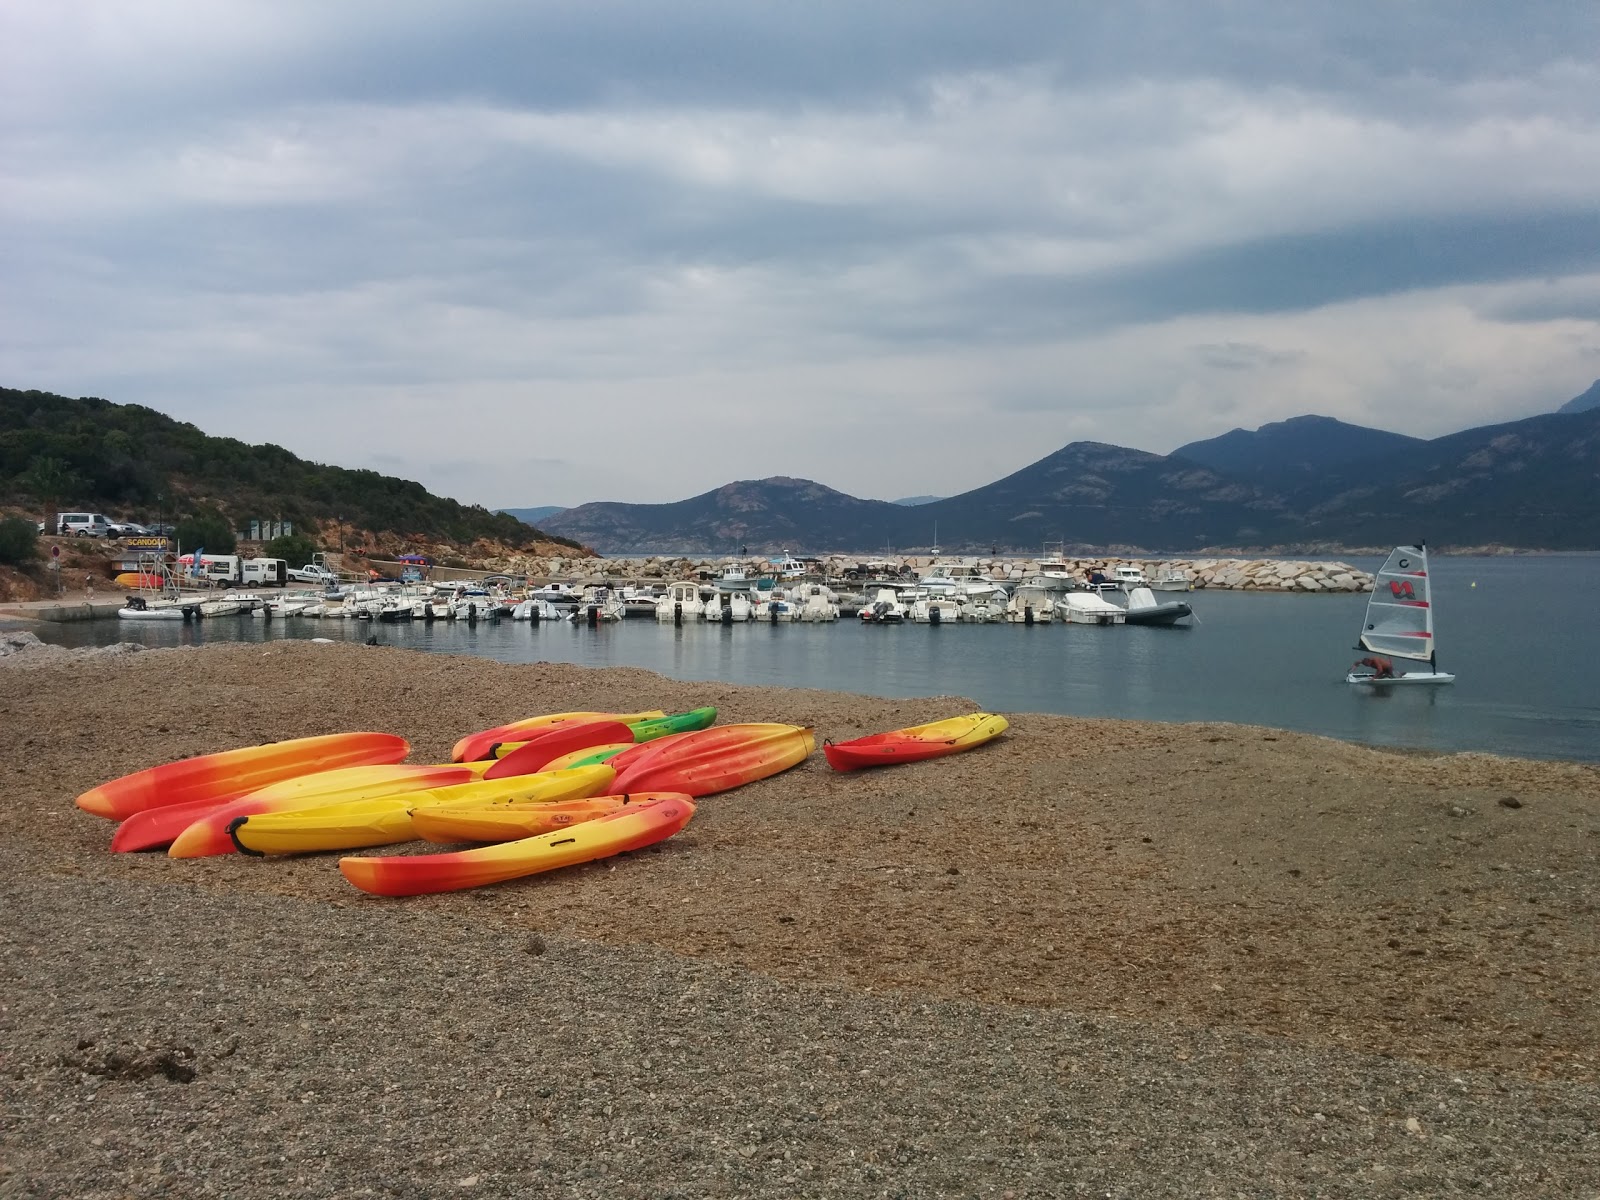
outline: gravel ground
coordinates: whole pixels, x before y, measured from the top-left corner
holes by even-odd
[[[635,855],[481,891],[395,902],[356,894],[323,856],[267,861],[107,854],[112,825],[76,810],[71,797],[102,779],[176,756],[344,728],[384,728],[412,738],[415,761],[438,761],[459,733],[537,711],[719,705],[723,720],[794,720],[835,739],[964,711],[960,697],[891,701],[830,693],[673,682],[640,670],[519,666],[358,646],[284,643],[69,657],[24,649],[0,659],[5,922],[0,955],[0,1196],[964,1196],[1600,1196],[1595,927],[1600,770],[1474,755],[1401,755],[1235,725],[1170,726],[1021,715],[1004,741],[958,759],[841,777],[814,758],[786,775],[705,801],[688,831]]]

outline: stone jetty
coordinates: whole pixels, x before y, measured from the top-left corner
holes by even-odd
[[[1138,566],[1151,582],[1182,576],[1193,590],[1210,589],[1316,593],[1346,593],[1371,591],[1372,575],[1345,562],[1266,558],[1082,558],[1064,559],[1070,575],[1086,582],[1095,571],[1110,577],[1117,566]],[[730,566],[740,566],[754,578],[768,565],[767,556],[705,557],[665,556],[626,558],[517,557],[489,563],[489,569],[540,580],[653,582],[722,575]],[[937,560],[926,556],[864,558],[859,556],[832,554],[805,559],[821,575],[829,579],[862,579],[879,569],[910,576]],[[982,573],[999,581],[1020,582],[1039,570],[1039,559],[1004,557],[977,557],[960,560],[977,566]]]

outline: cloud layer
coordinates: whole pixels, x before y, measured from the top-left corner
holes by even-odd
[[[1073,5],[658,5],[65,2],[0,10],[0,377],[8,384],[147,404],[218,434],[276,442],[318,460],[375,467],[488,506],[680,498],[741,476],[804,475],[859,495],[948,494],[989,481],[1075,439],[1157,450],[1310,411],[1423,436],[1555,408],[1600,373],[1600,10],[1553,4],[1489,14],[1451,4],[1341,5],[1311,16],[1266,3]]]

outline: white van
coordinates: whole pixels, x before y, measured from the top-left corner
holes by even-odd
[[[57,513],[54,532],[61,536],[95,537],[104,538],[110,535],[110,522],[103,514],[93,513]]]
[[[238,556],[224,555],[209,555],[202,552],[200,568],[192,575],[224,587],[242,582],[241,560]]]
[[[273,558],[253,558],[242,562],[242,580],[245,585],[268,586],[285,586],[288,569],[286,560]]]

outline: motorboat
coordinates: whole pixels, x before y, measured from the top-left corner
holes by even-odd
[[[801,588],[799,620],[806,622],[833,622],[839,618],[840,612],[837,594],[825,585],[819,584],[804,584]]]
[[[905,621],[906,613],[895,588],[880,587],[872,597],[860,609],[859,616],[862,621],[877,624],[897,624]]]
[[[985,600],[1004,590],[1003,585],[984,575],[973,562],[936,562],[926,569],[919,578],[919,587],[929,595],[939,595],[960,601],[969,600]]]
[[[1107,600],[1097,592],[1071,592],[1057,601],[1056,610],[1062,620],[1071,624],[1097,625],[1104,626],[1126,624],[1128,611]]]
[[[1125,619],[1125,623],[1131,625],[1169,626],[1192,616],[1192,608],[1187,601],[1174,601],[1158,602],[1149,587],[1140,586],[1129,589]]]
[[[700,597],[700,584],[694,581],[680,580],[669,584],[664,594],[655,602],[654,613],[657,622],[680,624],[686,621],[696,621],[703,615],[704,607]]]
[[[1154,591],[1171,592],[1169,591],[1186,592],[1192,590],[1192,582],[1187,574],[1183,570],[1170,568],[1158,575],[1149,585]]]
[[[721,591],[719,580],[719,590],[706,600],[703,612],[705,620],[716,623],[741,623],[749,620],[753,609],[753,605],[748,591]]]
[[[923,595],[916,598],[910,606],[909,613],[910,618],[914,623],[925,624],[950,624],[959,621],[963,603],[948,595]]]
[[[729,563],[724,566],[723,574],[714,581],[717,590],[724,593],[747,592],[755,586],[755,581],[747,572],[743,565]]]
[[[1113,570],[1111,580],[1116,586],[1125,590],[1131,588],[1148,586],[1149,580],[1141,567],[1125,564],[1116,566]]]
[[[620,596],[624,611],[624,617],[655,617],[658,603],[662,597],[661,593],[651,588],[630,586],[622,589]]]
[[[1029,625],[1052,622],[1055,599],[1052,591],[1042,584],[1030,582],[1018,585],[1011,594],[1003,613],[1003,619],[1009,622]]]
[[[595,588],[585,594],[566,619],[574,623],[594,625],[622,620],[625,612],[622,598],[606,588]]]
[[[798,620],[800,613],[800,605],[793,600],[782,590],[775,589],[761,594],[752,607],[751,619],[759,622],[778,623]]]
[[[790,555],[788,551],[783,551],[779,557],[768,558],[764,573],[782,581],[794,581],[804,578],[807,572],[806,564]]]
[[[1375,577],[1359,638],[1359,647],[1372,655],[1357,662],[1346,676],[1347,683],[1383,690],[1402,685],[1433,685],[1454,683],[1455,675],[1437,671],[1433,608],[1426,545],[1395,547]],[[1392,660],[1398,658],[1429,664],[1426,671],[1396,671]]]

